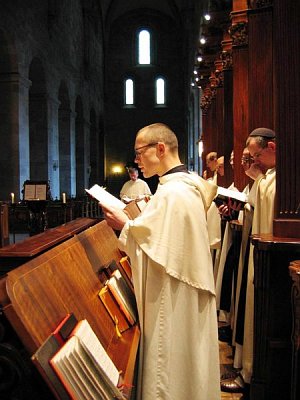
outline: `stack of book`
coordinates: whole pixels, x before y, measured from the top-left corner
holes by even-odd
[[[128,258],[124,257],[122,260],[122,274],[119,268],[115,268],[105,282],[103,288],[99,291],[99,296],[109,314],[117,327],[119,332],[122,332],[137,323],[138,319],[136,302],[133,287],[130,279],[131,277],[131,270]],[[109,270],[113,269],[110,265]]]

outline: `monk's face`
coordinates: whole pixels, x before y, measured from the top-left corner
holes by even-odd
[[[157,147],[158,143],[152,142],[147,140],[147,136],[143,134],[136,136],[135,147],[135,161],[140,169],[144,177],[148,178],[155,175],[159,173],[160,160],[157,155]]]

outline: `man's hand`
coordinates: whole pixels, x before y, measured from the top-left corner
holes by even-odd
[[[221,204],[218,208],[219,213],[223,219],[236,219],[238,215],[238,213],[241,209],[241,203],[230,198],[229,198],[227,203],[224,202],[222,206]]]
[[[260,175],[264,173],[263,169],[258,164],[254,163],[252,163],[249,169],[245,171],[245,174],[250,177],[250,178],[254,180]]]
[[[110,227],[116,230],[122,230],[122,229],[129,218],[126,213],[125,211],[119,209],[114,207],[110,207],[108,208],[99,203],[103,211],[105,218],[107,222]]]

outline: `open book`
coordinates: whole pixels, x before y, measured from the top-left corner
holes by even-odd
[[[106,189],[96,184],[89,189],[85,189],[87,193],[100,202],[103,206],[119,208],[120,209],[124,209],[126,206],[126,204],[108,192],[107,193]]]
[[[226,204],[231,200],[236,202],[242,206],[244,206],[246,202],[247,204],[248,198],[248,196],[243,192],[239,192],[238,190],[234,190],[222,187],[219,186],[217,190],[217,194],[215,198],[214,197],[214,201],[218,207],[221,205]]]
[[[96,184],[89,189],[85,189],[88,194],[100,202],[100,206],[101,204],[105,207],[113,207],[124,210],[131,220],[137,217],[145,207],[149,198],[142,199],[137,201],[132,201],[126,204],[113,195],[106,191],[106,189]]]
[[[50,360],[50,364],[63,384],[72,399],[78,400],[85,399],[103,399],[107,400],[116,399],[120,399],[125,400],[125,398],[117,387],[119,382],[119,372],[100,342],[86,319],[78,323],[68,339],[65,343]]]

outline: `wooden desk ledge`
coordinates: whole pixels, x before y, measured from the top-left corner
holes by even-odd
[[[91,226],[99,222],[99,219],[89,218],[78,218],[57,227],[46,230],[46,231],[31,237],[27,238],[23,241],[0,248],[0,258],[19,257],[27,257],[29,258],[37,255],[59,244]]]

